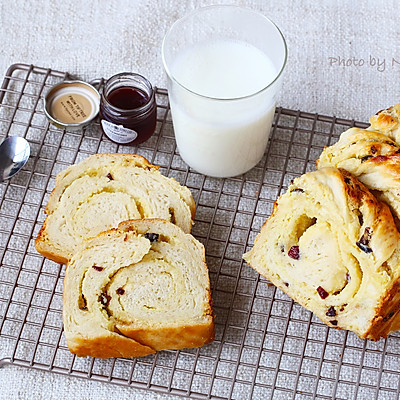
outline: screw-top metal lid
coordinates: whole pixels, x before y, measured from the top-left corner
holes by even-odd
[[[82,81],[65,81],[53,86],[48,92],[45,97],[44,107],[45,113],[51,123],[60,128],[65,128],[71,130],[76,130],[88,124],[95,118],[99,111],[100,96],[98,91],[91,85]]]

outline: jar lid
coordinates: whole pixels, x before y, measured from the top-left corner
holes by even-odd
[[[100,95],[98,91],[91,85],[82,81],[66,81],[55,85],[47,93],[44,100],[44,110],[51,123],[60,128],[67,128],[70,130],[77,130],[90,123],[97,115],[99,111]]]

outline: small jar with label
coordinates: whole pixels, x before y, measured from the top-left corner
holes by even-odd
[[[109,139],[118,144],[131,145],[135,145],[143,142],[150,138],[155,130],[157,113],[155,97],[155,93],[151,84],[146,78],[138,74],[132,73],[120,73],[107,80],[102,92],[100,106],[100,121],[103,132]]]

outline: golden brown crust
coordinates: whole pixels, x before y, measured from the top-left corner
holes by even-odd
[[[363,335],[361,337],[365,339],[369,339],[375,341],[385,338],[392,332],[398,330],[400,327],[400,306],[399,308],[400,300],[400,281],[398,280],[393,283],[391,289],[390,287],[382,298],[375,317],[371,324],[371,328]]]
[[[67,264],[69,259],[59,252],[57,253],[54,252],[54,248],[48,244],[49,242],[47,238],[46,229],[47,220],[45,220],[35,240],[35,247],[38,252],[45,257],[57,263],[62,264]]]
[[[335,167],[347,170],[368,187],[380,200],[388,204],[395,218],[396,225],[400,228],[400,199],[398,195],[400,192],[400,148],[398,144],[383,133],[374,131],[352,128],[342,134],[339,141],[335,144],[325,148],[317,162],[317,168],[330,167]]]
[[[214,325],[209,323],[205,324],[199,324],[195,325],[181,326],[174,328],[165,328],[161,330],[157,329],[126,329],[122,326],[118,327],[120,332],[129,337],[141,343],[155,343],[154,350],[173,349],[193,348],[200,347],[213,341],[215,336]]]
[[[376,114],[370,118],[371,128],[378,131],[388,134],[398,129],[400,124],[400,104],[396,104],[396,105],[380,111]]]
[[[85,357],[87,356],[101,358],[109,358],[124,357],[129,358],[146,356],[155,353],[155,350],[148,346],[143,345],[130,338],[126,338],[120,335],[105,335],[94,338],[91,338],[78,337],[68,343],[70,351],[80,357]]]

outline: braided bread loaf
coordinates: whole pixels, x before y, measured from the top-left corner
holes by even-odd
[[[214,339],[214,329],[208,273],[203,245],[172,223],[158,219],[123,221],[117,229],[108,230],[91,239],[84,241],[68,264],[64,281],[63,316],[65,334],[69,350],[79,356],[89,356],[105,358],[112,357],[135,357],[147,355],[163,349],[178,349],[202,346]]]
[[[66,263],[75,251],[82,240],[95,236],[103,231],[116,226],[122,221],[130,219],[151,218],[161,218],[173,222],[186,232],[190,232],[193,221],[195,209],[195,204],[190,191],[187,187],[182,186],[172,178],[166,178],[158,171],[158,167],[152,165],[144,158],[138,155],[122,154],[96,154],[89,157],[78,164],[71,166],[57,175],[56,185],[51,195],[45,210],[47,216],[35,242],[37,251],[47,257],[59,263]]]
[[[257,271],[299,303],[313,312],[329,326],[353,331],[362,338],[377,340],[400,328],[400,236],[388,207],[373,196],[368,189],[348,172],[334,168],[322,168],[318,171],[310,172],[294,180],[286,193],[279,197],[274,206],[273,212],[260,231],[251,250],[243,258]]]

